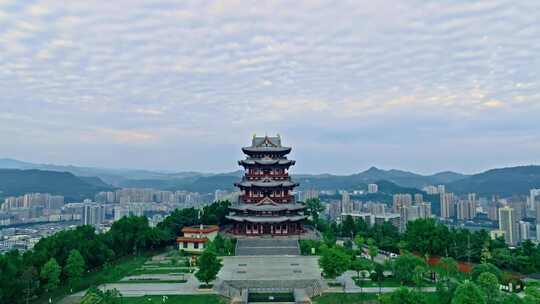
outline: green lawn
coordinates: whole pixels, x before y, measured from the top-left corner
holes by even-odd
[[[228,301],[215,295],[172,295],[167,297],[169,298],[163,303],[163,296],[155,296],[133,297],[124,297],[122,303],[125,304],[183,304],[224,304],[228,303]]]
[[[400,287],[401,285],[401,283],[397,281],[389,279],[390,280],[384,280],[381,285],[381,287]],[[366,287],[379,287],[377,282],[375,282],[371,280],[364,280],[362,281],[362,285],[361,287],[365,288]],[[357,279],[356,278],[352,279],[355,281],[356,285],[360,287]]]
[[[73,292],[84,290],[92,286],[97,286],[106,283],[116,282],[125,277],[132,274],[133,270],[142,266],[148,258],[148,256],[129,256],[118,260],[112,264],[101,268],[95,271],[87,273],[82,277],[79,283],[73,288]],[[70,288],[63,286],[65,287],[57,289],[53,294],[45,294],[32,302],[34,303],[47,303],[50,296],[54,303],[71,293]]]
[[[351,294],[343,293],[326,293],[321,296],[312,299],[314,304],[356,304],[363,300],[362,304],[363,303],[368,304],[373,304],[378,303],[378,294],[370,294],[362,293],[364,294],[356,293]],[[423,293],[424,297],[429,304],[438,304],[439,302],[435,293]]]
[[[391,279],[386,279],[382,281],[381,287],[398,287],[402,286],[400,282],[390,278]],[[377,282],[376,281],[368,280],[363,280],[362,283],[362,287],[379,287]],[[431,282],[426,282],[422,285],[423,289],[425,287],[431,287],[435,286],[435,284]],[[355,276],[353,279],[358,287],[359,286],[358,281]],[[411,287],[415,287],[415,285],[403,285],[406,286]]]
[[[377,303],[377,294],[368,294],[362,293],[364,294],[356,293],[352,294],[340,293],[326,293],[321,296],[312,299],[314,304],[349,304],[358,303],[363,300],[365,301],[362,303]]]

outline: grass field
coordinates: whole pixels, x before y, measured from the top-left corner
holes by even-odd
[[[164,303],[163,301],[163,296],[153,296],[135,297],[123,298],[123,304],[182,304],[225,304],[229,302],[227,300],[215,295],[172,295],[168,297]]]
[[[340,293],[327,293],[320,296],[312,299],[314,304],[356,304],[362,301],[366,304],[371,304],[378,303],[378,294],[368,294],[364,293],[362,294],[356,293],[352,294]],[[423,293],[424,297],[429,304],[438,304],[439,302],[436,294],[432,293]]]

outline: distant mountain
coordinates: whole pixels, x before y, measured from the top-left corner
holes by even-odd
[[[48,171],[32,169],[28,170],[10,169],[0,169],[0,196],[4,197],[9,196],[16,196],[28,193],[34,193],[39,192],[65,196],[67,201],[80,201],[86,198],[93,198],[96,193],[100,191],[112,190],[112,188],[96,177],[93,178],[79,177],[67,172],[62,172]]]
[[[354,189],[365,188],[365,184],[374,183],[383,180],[405,187],[409,187],[421,189],[423,186],[432,185],[443,184],[467,178],[467,175],[447,171],[431,175],[422,175],[406,171],[396,170],[382,170],[372,166],[371,168],[363,172],[356,174],[344,176],[331,175],[327,174],[319,175],[301,175],[295,176],[303,188],[334,189]]]
[[[445,184],[449,190],[460,194],[470,192],[476,192],[482,195],[498,195],[507,196],[515,194],[526,194],[530,188],[540,188],[540,166],[524,166],[489,170],[480,174],[466,175],[449,171],[442,172],[430,175],[423,175],[401,170],[385,170],[374,167],[362,172],[350,175],[314,174],[298,174],[292,176],[300,185],[299,189],[328,189],[359,190],[367,188],[367,184],[382,181],[387,181],[400,187],[422,189],[425,185]],[[240,170],[228,173],[214,174],[195,172],[180,172],[176,173],[142,170],[93,168],[89,167],[63,166],[48,164],[36,164],[10,159],[0,159],[0,168],[19,169],[36,169],[60,172],[69,172],[83,182],[97,188],[107,188],[109,184],[116,187],[128,187],[151,188],[167,190],[182,190],[202,192],[212,192],[217,189],[234,190],[233,182],[239,180],[243,172]]]
[[[467,178],[451,182],[446,185],[447,189],[454,192],[461,193],[475,192],[481,195],[493,195],[508,196],[520,194],[524,195],[528,193],[531,188],[540,188],[540,166],[534,166],[524,166],[495,169],[489,170],[485,172],[473,175]]]
[[[50,171],[65,172],[69,172],[77,176],[92,177],[98,177],[106,183],[115,186],[119,186],[127,180],[135,179],[136,180],[169,180],[189,178],[194,178],[211,175],[197,172],[182,172],[172,173],[155,171],[131,169],[116,169],[89,167],[83,167],[68,165],[40,164],[31,163],[7,158],[0,159],[0,168],[13,169],[36,169]]]

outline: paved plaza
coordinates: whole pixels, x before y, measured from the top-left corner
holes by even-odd
[[[281,256],[286,255],[293,256],[300,255],[300,251],[298,241],[293,239],[238,239],[236,247],[236,256],[272,256],[277,255]]]
[[[312,280],[319,280],[321,277],[321,271],[319,267],[317,257],[303,256],[234,256],[232,257],[224,257],[223,263],[223,267],[218,275],[220,279],[228,281],[260,281],[258,282],[271,281]]]

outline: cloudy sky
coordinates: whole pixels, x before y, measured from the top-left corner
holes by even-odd
[[[427,173],[443,170],[470,172],[508,165],[540,163],[540,0],[442,1],[164,1],[115,0],[111,1],[40,1],[0,0],[0,156],[36,162],[111,167],[211,171],[237,170],[236,161],[242,156],[238,147],[248,144],[253,134],[280,134],[286,144],[293,146],[297,172],[353,173],[373,166],[411,170]]]

